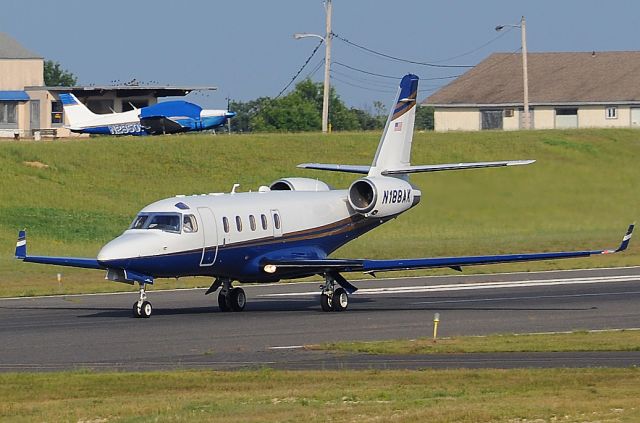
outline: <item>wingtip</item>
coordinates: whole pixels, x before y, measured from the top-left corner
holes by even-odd
[[[15,257],[22,260],[26,258],[27,254],[27,250],[26,231],[25,229],[19,231],[18,239],[17,240],[15,253]]]
[[[635,222],[631,224],[630,224],[626,233],[620,245],[617,250],[614,251],[616,252],[620,252],[626,250],[628,246],[634,230],[635,228]]]

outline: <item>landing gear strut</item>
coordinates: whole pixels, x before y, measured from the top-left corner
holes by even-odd
[[[217,279],[213,286],[221,284],[222,287],[218,295],[218,303],[220,311],[224,312],[229,311],[240,312],[245,308],[246,302],[246,295],[243,289],[238,287],[232,287],[232,281],[228,279],[221,280]],[[212,290],[210,289],[207,293],[208,293]]]
[[[347,309],[349,300],[348,294],[344,288],[340,287],[336,287],[336,281],[333,275],[329,274],[325,274],[325,284],[320,286],[321,290],[320,304],[322,310],[326,312],[333,311],[343,311]]]
[[[152,307],[151,302],[147,301],[147,297],[145,289],[145,283],[140,282],[139,285],[140,286],[139,293],[139,300],[133,304],[133,316],[137,318],[149,318],[152,313]]]

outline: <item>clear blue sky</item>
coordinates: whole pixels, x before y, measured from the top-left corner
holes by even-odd
[[[310,32],[323,34],[325,17],[322,0],[232,0],[228,1],[194,0],[180,2],[161,0],[119,0],[99,1],[1,0],[0,29],[45,58],[56,60],[77,75],[81,84],[108,84],[115,80],[126,81],[136,78],[140,81],[180,85],[215,85],[220,90],[207,95],[190,95],[190,99],[205,106],[225,106],[227,97],[244,100],[276,95],[287,84],[315,47],[317,39],[293,40],[293,32]],[[334,0],[333,31],[351,41],[384,53],[417,61],[439,61],[471,51],[498,36],[493,28],[499,23],[518,23],[521,15],[526,15],[529,51],[572,51],[637,50],[640,46],[640,1],[552,0],[523,1],[519,0],[406,0]],[[376,99],[388,104],[395,91],[394,80],[370,76],[336,65],[333,84],[348,105],[369,108]],[[335,39],[332,57],[338,62],[375,73],[398,76],[411,71],[423,78],[460,74],[465,69],[438,69],[387,60],[364,52]],[[472,54],[442,62],[448,64],[474,65],[493,52],[514,52],[520,47],[520,30],[513,30]],[[422,99],[444,82],[423,80],[420,87]],[[301,75],[307,76],[325,56],[322,46]],[[322,81],[322,66],[312,76],[315,81]]]

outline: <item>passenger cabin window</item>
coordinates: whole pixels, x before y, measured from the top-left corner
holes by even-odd
[[[261,221],[263,230],[267,230],[268,226],[267,223],[267,219],[266,215],[262,214],[261,215]]]
[[[183,220],[183,231],[186,233],[194,233],[198,231],[197,221],[194,215],[184,215]]]
[[[250,215],[249,218],[250,226],[252,231],[255,231],[256,229],[256,224],[255,217],[252,215]]]
[[[223,217],[223,228],[225,233],[229,233],[229,222],[227,218],[228,217]]]
[[[273,216],[274,220],[274,224],[275,228],[279,230],[280,228],[280,219],[279,214],[275,213],[274,214]]]
[[[238,232],[241,232],[242,230],[242,221],[240,216],[236,216],[235,221],[236,219],[236,227]]]

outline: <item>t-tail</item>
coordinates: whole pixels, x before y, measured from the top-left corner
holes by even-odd
[[[415,119],[418,84],[419,77],[412,74],[407,74],[402,78],[395,101],[387,120],[372,164],[367,176],[381,176],[385,170],[409,167]]]
[[[90,110],[76,98],[74,94],[68,93],[63,93],[59,95],[60,100],[63,104],[64,112],[66,116],[71,130],[78,130],[84,126],[88,122],[95,118],[97,115]]]
[[[297,166],[302,168],[364,174],[369,177],[388,176],[404,179],[411,173],[509,166],[530,164],[536,160],[519,160],[440,164],[411,166],[410,160],[417,102],[418,83],[419,79],[416,75],[407,74],[401,80],[397,94],[386,123],[374,158],[371,166],[312,163],[305,163]]]

